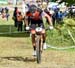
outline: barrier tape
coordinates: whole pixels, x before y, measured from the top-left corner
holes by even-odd
[[[65,50],[75,48],[75,46],[63,47],[57,47],[49,45],[47,45],[47,48],[50,48],[58,50]]]

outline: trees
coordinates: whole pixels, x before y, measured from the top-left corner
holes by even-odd
[[[60,3],[65,2],[69,3],[68,4],[68,5],[75,4],[75,0],[54,0],[56,1],[60,1]]]
[[[75,4],[75,0],[64,0],[69,4],[67,5]]]

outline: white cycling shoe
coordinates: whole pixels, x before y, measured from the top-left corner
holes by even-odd
[[[36,51],[37,50],[33,51],[33,56],[36,56],[37,55]]]
[[[47,47],[46,43],[44,43],[43,48],[45,51],[47,48]],[[33,51],[33,56],[36,56],[37,54],[36,50]]]
[[[46,43],[44,43],[43,48],[45,51],[47,48],[47,47]]]
[[[50,28],[51,30],[55,28],[53,26],[49,26],[49,30]]]

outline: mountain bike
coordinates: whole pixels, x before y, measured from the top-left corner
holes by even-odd
[[[41,63],[41,56],[43,49],[43,39],[42,34],[43,28],[41,27],[36,27],[35,32],[36,30],[35,38],[36,50],[36,55],[37,63]],[[50,29],[48,28],[46,29],[44,30],[46,30]]]

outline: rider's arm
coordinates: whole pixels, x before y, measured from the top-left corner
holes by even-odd
[[[25,23],[26,27],[30,26],[28,24],[28,16],[26,16],[25,19]]]
[[[25,23],[26,25],[26,30],[29,30],[29,26],[28,17],[30,17],[32,14],[29,12],[26,13],[26,19],[25,17],[26,21]]]
[[[26,19],[25,17],[26,21],[25,23],[27,28],[29,26],[28,23],[28,17],[31,16],[31,13],[29,12],[26,13]]]
[[[52,22],[52,18],[47,14],[48,13],[42,12],[42,17],[44,17],[48,19],[50,27],[51,26],[53,26]]]

